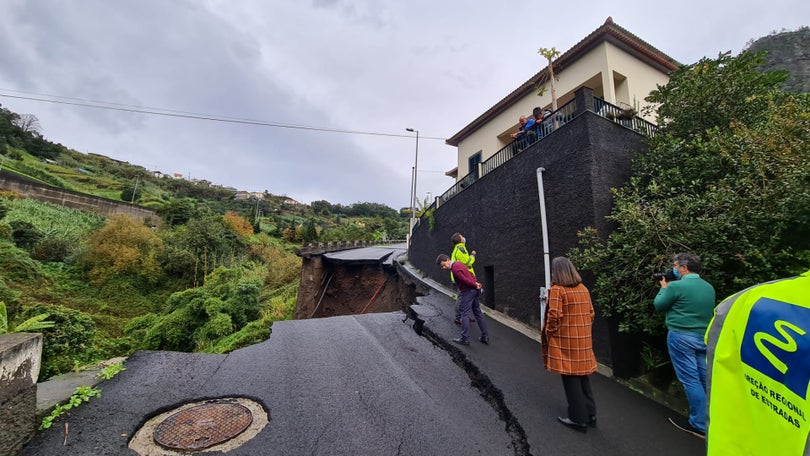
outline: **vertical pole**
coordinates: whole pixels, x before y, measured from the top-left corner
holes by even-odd
[[[416,135],[415,154],[414,168],[413,185],[413,203],[414,211],[412,214],[414,218],[414,226],[415,224],[416,215],[415,212],[417,204],[417,197],[418,193],[417,191],[418,169],[418,155],[419,135],[419,131],[415,130]]]
[[[131,202],[129,203],[134,204],[134,201],[137,190],[139,178],[139,176],[136,176],[136,179],[134,187],[132,194],[131,201]]]
[[[541,313],[540,317],[541,325],[541,329],[544,325],[546,304],[547,304],[548,291],[551,285],[550,260],[546,211],[544,193],[544,188],[542,174],[545,170],[542,166],[536,169],[539,196],[543,249],[545,285],[541,290]]]
[[[406,128],[406,131],[416,133],[415,155],[414,165],[412,175],[412,183],[410,199],[411,203],[410,209],[411,209],[408,237],[407,244],[409,249],[411,242],[412,233],[416,223],[415,213],[416,209],[417,182],[418,166],[418,155],[419,135],[419,131],[412,128]]]

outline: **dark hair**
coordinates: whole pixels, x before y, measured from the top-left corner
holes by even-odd
[[[457,244],[462,242],[462,237],[461,233],[457,232],[451,236],[451,241],[453,244]]]
[[[541,115],[543,111],[541,107],[535,107],[533,110],[532,114],[535,119],[540,115]]]
[[[573,287],[579,285],[582,281],[581,277],[570,260],[565,257],[556,257],[552,260],[551,267],[551,283],[568,287]]]
[[[698,255],[690,253],[679,253],[674,257],[674,261],[679,265],[684,267],[691,272],[696,273],[700,273],[702,269],[701,259]]]
[[[439,265],[444,262],[450,260],[450,258],[445,254],[440,254],[436,259],[436,264]]]

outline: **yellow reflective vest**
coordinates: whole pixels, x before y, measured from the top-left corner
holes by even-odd
[[[715,308],[715,315],[706,333],[708,372],[707,377],[708,420],[707,435],[707,456],[781,455],[810,455],[807,443],[810,426],[810,402],[807,397],[810,383],[810,270],[800,276],[757,285],[731,296]]]
[[[465,265],[470,272],[475,275],[473,267],[476,258],[475,255],[469,254],[464,243],[456,243],[451,255],[451,260],[455,262],[459,262]],[[456,281],[451,271],[450,277],[453,283]]]

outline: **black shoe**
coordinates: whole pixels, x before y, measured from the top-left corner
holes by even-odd
[[[587,433],[587,426],[584,424],[578,423],[571,420],[569,418],[557,417],[558,421],[559,421],[566,426],[579,432],[583,433]]]
[[[461,320],[460,318],[456,318],[454,321],[456,325],[461,325],[462,323],[461,324]]]
[[[681,417],[670,417],[669,420],[675,427],[683,431],[705,440],[705,433],[700,431],[691,425],[688,420]]]
[[[487,335],[482,335],[479,339],[480,342],[486,344],[490,343],[489,342],[489,339]]]
[[[596,427],[597,419],[595,415],[592,415],[586,424],[591,427],[595,428]]]
[[[469,346],[470,344],[469,340],[460,338],[456,338],[451,340],[454,342],[460,345]]]

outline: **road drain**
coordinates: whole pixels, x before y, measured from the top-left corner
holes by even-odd
[[[219,451],[226,452],[243,444],[254,437],[268,422],[269,418],[262,405],[245,398],[221,398],[201,402],[189,403],[158,415],[146,422],[138,431],[128,446],[142,456],[165,455],[186,455],[202,451]]]

